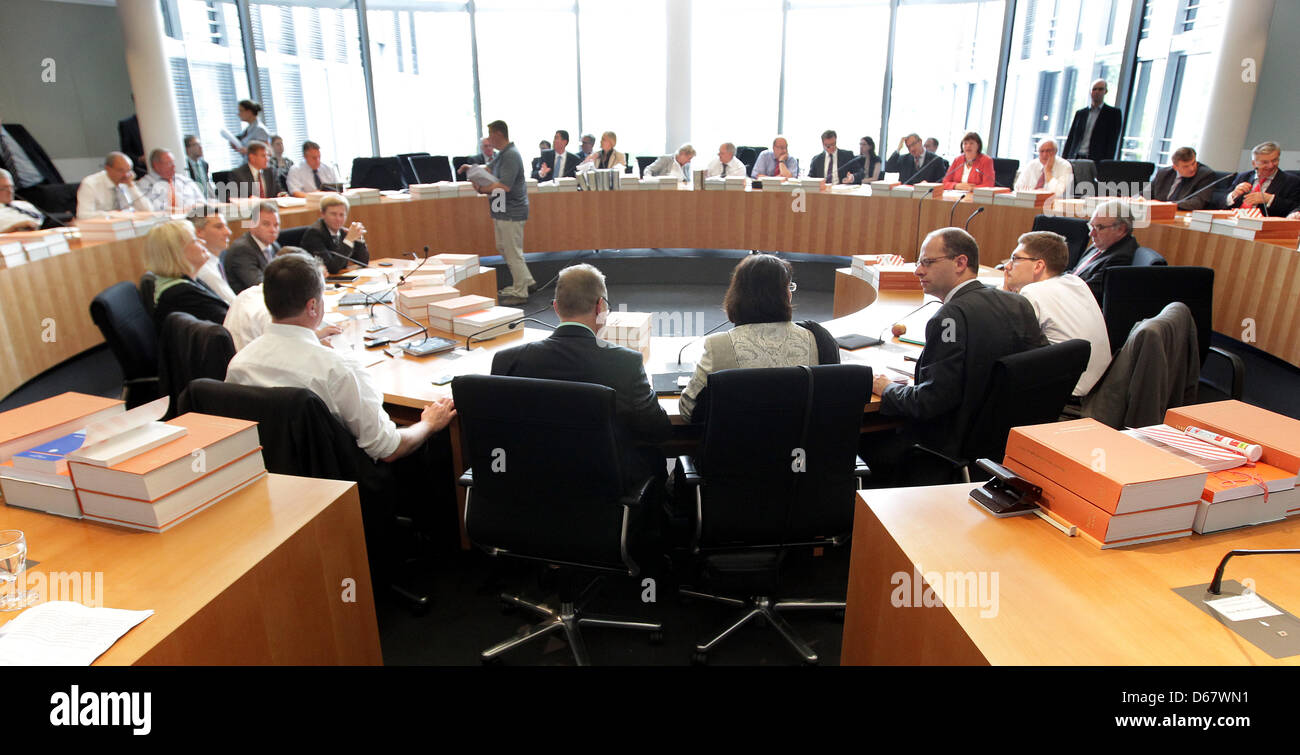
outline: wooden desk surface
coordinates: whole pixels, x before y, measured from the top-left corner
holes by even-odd
[[[0,527],[24,530],[34,568],[50,585],[59,573],[103,573],[99,604],[111,608],[155,610],[155,614],[131,630],[97,660],[96,665],[379,664],[382,660],[356,486],[349,482],[271,475],[164,533],[157,534],[0,506]],[[355,602],[344,602],[342,583],[347,577],[356,581]],[[1,626],[19,613],[0,613]]]
[[[1293,547],[1300,538],[1300,518],[1233,531],[1103,551],[1079,538],[1069,538],[1035,516],[995,519],[968,501],[971,484],[861,492],[857,503],[842,659],[845,664],[1143,665],[1300,665],[1300,657],[1275,660],[1177,595],[1172,589],[1209,582],[1220,559],[1229,549]],[[895,573],[911,573],[914,566],[924,573],[982,573],[997,576],[996,602],[966,599],[935,607],[894,607]],[[1291,556],[1261,556],[1230,561],[1225,579],[1253,578],[1258,594],[1293,612],[1300,612],[1300,575]]]

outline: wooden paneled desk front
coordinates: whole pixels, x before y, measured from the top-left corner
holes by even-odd
[[[1222,556],[1233,548],[1293,548],[1300,539],[1300,518],[1209,535],[1107,550],[1065,535],[1034,515],[996,520],[967,500],[971,484],[859,492],[857,499],[841,661],[851,665],[1300,665],[1300,656],[1274,659],[1173,592],[1177,588],[1209,583]],[[1293,613],[1300,612],[1300,574],[1293,556],[1260,556],[1230,561],[1224,579],[1253,579],[1258,594]],[[917,605],[929,581],[940,581],[952,586],[947,605]]]
[[[120,609],[152,609],[155,613],[123,636],[96,661],[96,665],[381,665],[382,658],[356,484],[272,474],[160,535],[0,505],[0,528],[24,530],[34,571],[45,577],[28,579],[31,586],[45,585],[47,599],[72,599]],[[19,614],[0,612],[0,626]],[[103,594],[86,595],[100,586]],[[76,595],[69,580],[77,580]]]

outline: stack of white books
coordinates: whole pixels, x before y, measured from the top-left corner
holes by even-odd
[[[496,303],[493,298],[475,295],[466,295],[438,301],[429,304],[427,308],[427,315],[430,327],[445,332],[453,332],[454,321],[457,317],[493,307]]]
[[[615,169],[595,169],[582,172],[575,177],[578,186],[584,190],[591,191],[603,191],[616,190],[620,188],[620,178],[626,173],[620,168]]]
[[[531,178],[525,178],[525,185],[527,193],[533,193],[538,191],[539,185],[539,180]]]
[[[911,195],[912,198],[919,199],[926,197],[938,197],[942,191],[942,183],[936,182],[920,182],[913,185],[913,191]]]
[[[713,190],[725,190],[726,186],[726,180],[720,176],[718,177],[709,177],[704,180],[704,190],[708,191]]]
[[[945,190],[942,194],[942,199],[949,201],[959,201],[965,198],[970,193],[965,191],[955,190]]]
[[[1190,229],[1206,232],[1212,232],[1212,225],[1215,220],[1229,219],[1235,217],[1234,210],[1196,210],[1191,213],[1188,225]]]
[[[459,336],[466,336],[476,335],[482,339],[487,339],[506,333],[508,323],[523,317],[523,311],[517,308],[500,306],[493,306],[488,308],[459,315],[453,318],[452,332]]]
[[[818,178],[802,177],[804,178],[797,179],[800,186],[806,192],[816,192],[821,191],[825,183],[824,179]]]
[[[578,179],[575,177],[561,177],[555,181],[557,191],[564,192],[576,192],[579,188]]]
[[[477,274],[479,266],[479,255],[466,254],[442,253],[432,257],[436,262],[447,267],[445,275],[446,285],[455,285]]]
[[[1010,189],[1003,187],[975,187],[971,193],[973,202],[987,204],[995,204],[995,196],[1010,193]]]
[[[729,176],[724,179],[726,190],[744,191],[748,187],[749,179],[744,176]]]
[[[649,179],[654,182],[653,187],[662,190],[674,191],[677,190],[681,182],[678,178],[671,176],[656,176]],[[643,176],[642,183],[647,182]]]
[[[887,196],[892,190],[896,186],[900,185],[900,182],[896,180],[880,180],[868,183],[873,193],[883,196]]]
[[[890,196],[908,198],[914,197],[915,187],[909,184],[896,184],[890,191]]]
[[[414,199],[437,199],[440,195],[440,188],[438,183],[418,183],[416,184],[410,184],[408,188],[410,196]]]
[[[24,233],[23,248],[28,261],[34,261],[48,257],[66,253],[70,250],[66,238],[61,231],[54,229],[44,231],[28,232]]]
[[[427,314],[429,305],[435,303],[457,298],[461,296],[460,292],[449,285],[434,284],[428,285],[421,285],[417,284],[399,289],[396,295],[396,306],[399,311],[411,317],[417,317]]]
[[[360,187],[349,189],[342,194],[348,199],[351,206],[356,206],[374,204],[379,203],[381,195],[379,189]]]
[[[462,197],[474,197],[479,195],[473,183],[469,181],[463,182],[456,182],[457,196]]]
[[[623,346],[640,352],[644,359],[648,358],[650,349],[652,317],[650,313],[619,311],[608,312],[606,323],[597,336],[602,339],[619,346]]]
[[[78,225],[83,241],[94,242],[114,241],[132,238],[137,235],[135,223],[130,216],[111,215],[106,217],[92,218],[86,218],[78,221]]]
[[[305,198],[306,202],[305,207],[311,211],[319,212],[320,201],[325,197],[330,196],[337,196],[337,192],[321,191],[315,191],[313,192],[308,192]]]
[[[761,179],[762,190],[768,192],[772,192],[791,191],[798,186],[795,182],[788,182],[782,179],[771,177]]]
[[[1229,217],[1215,218],[1211,223],[1210,232],[1214,234],[1235,237],[1238,226],[1238,219],[1235,217]]]
[[[642,180],[636,176],[629,174],[623,174],[619,181],[619,189],[624,191],[629,190],[639,190],[643,188],[648,188]]]
[[[8,234],[0,236],[0,260],[6,268],[21,265],[26,263],[27,259],[23,244],[20,239],[11,239]]]
[[[145,236],[154,227],[169,220],[169,215],[164,212],[136,212],[131,216],[136,236]]]

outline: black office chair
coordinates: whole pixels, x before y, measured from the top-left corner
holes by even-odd
[[[1232,192],[1234,185],[1226,178],[1236,174],[1231,172],[1214,170],[1212,181],[1220,181],[1210,193],[1210,199],[1206,209],[1222,208],[1227,200],[1228,195]]]
[[[746,166],[746,175],[752,177],[753,168],[758,158],[762,151],[762,148],[754,147],[737,147],[736,156]]]
[[[659,158],[656,156],[636,156],[637,174],[638,175],[644,176],[646,168],[655,162]]]
[[[1110,196],[1136,196],[1143,193],[1143,188],[1149,184],[1155,168],[1154,163],[1141,161],[1102,160],[1097,163],[1097,179],[1099,183],[1110,187]]]
[[[351,185],[355,188],[363,187],[384,190],[400,190],[405,189],[407,184],[403,177],[401,162],[397,157],[383,157],[373,158],[359,157],[354,159],[352,166],[351,179]]]
[[[156,309],[155,292],[157,275],[151,271],[146,271],[141,277],[138,285],[141,303],[150,318],[154,318]]]
[[[452,170],[453,175],[460,176],[459,170],[463,165],[470,164],[474,164],[477,162],[473,156],[456,156],[451,158]]]
[[[412,156],[410,160],[416,179],[415,183],[434,183],[442,181],[454,181],[458,178],[449,161],[447,156],[443,155],[434,156],[428,155]]]
[[[179,397],[192,380],[203,378],[224,381],[228,364],[236,352],[232,337],[222,325],[199,319],[185,312],[171,312],[164,320],[160,329],[158,352],[159,359],[158,370],[160,393],[171,398],[168,416],[173,417],[178,414]]]
[[[1012,427],[1054,422],[1059,419],[1090,358],[1092,345],[1086,340],[1073,339],[1009,355],[996,361],[991,374],[988,392],[963,432],[959,458],[916,444],[906,456],[908,467],[925,468],[926,484],[959,483],[988,477],[974,465],[980,457],[1002,462],[1008,435]]]
[[[229,170],[223,171],[214,171],[211,175],[211,181],[213,186],[221,184],[228,184],[232,179],[233,171]]]
[[[1180,301],[1188,306],[1195,321],[1202,369],[1198,398],[1202,402],[1230,398],[1241,400],[1244,383],[1244,363],[1238,355],[1211,344],[1213,309],[1214,270],[1208,267],[1186,266],[1132,266],[1107,269],[1102,307],[1113,354],[1118,352],[1125,343],[1134,325],[1140,320],[1156,316],[1171,302]],[[1224,359],[1230,372],[1229,384],[1226,391],[1219,383],[1206,377],[1205,372],[1211,355]]]
[[[414,183],[419,183],[416,173],[411,162],[412,158],[430,155],[426,152],[418,152],[416,153],[402,153],[397,156],[400,161],[404,180],[409,184]]]
[[[364,531],[373,584],[386,584],[414,611],[425,610],[429,598],[411,591],[393,581],[403,558],[393,545],[397,532],[395,502],[404,496],[421,493],[426,501],[429,491],[404,491],[393,473],[392,465],[376,463],[357,446],[354,436],[330,412],[322,400],[310,390],[301,388],[243,386],[206,378],[193,380],[179,395],[177,413],[196,412],[257,422],[264,461],[268,472],[295,476],[352,481],[358,484]]]
[[[1077,197],[1088,196],[1095,196],[1097,192],[1097,185],[1098,175],[1096,162],[1089,159],[1075,159],[1067,161],[1071,163],[1073,178],[1073,196]]]
[[[1020,165],[1020,161],[1015,159],[997,158],[993,158],[995,173],[995,187],[1013,188],[1016,174]]]
[[[93,322],[98,326],[124,374],[123,397],[128,408],[134,408],[160,397],[157,368],[157,331],[152,317],[145,309],[135,283],[125,281],[113,285],[96,295],[90,305],[90,314]]]
[[[1037,215],[1033,222],[1031,231],[1049,231],[1065,237],[1069,253],[1067,269],[1073,268],[1090,244],[1090,240],[1087,220],[1078,218],[1043,215]]]
[[[693,661],[701,664],[722,640],[753,619],[767,620],[808,665],[818,663],[818,656],[783,619],[783,610],[844,610],[844,601],[777,600],[782,561],[790,550],[840,545],[851,535],[855,492],[870,469],[856,456],[863,410],[871,395],[872,369],[862,365],[826,365],[810,367],[728,369],[708,375],[711,406],[698,456],[678,458],[679,478],[694,493],[695,527],[692,545],[707,584],[742,598],[726,597],[684,588],[681,595],[741,607],[744,613],[716,636],[697,645]]]
[[[1168,262],[1163,256],[1151,248],[1143,246],[1139,246],[1135,251],[1132,265],[1140,267],[1157,266],[1167,266]]]
[[[301,247],[302,239],[305,233],[311,226],[298,226],[290,228],[282,228],[277,238],[277,242],[283,247],[288,246],[294,246]]]
[[[460,483],[468,488],[464,522],[471,541],[493,556],[512,556],[558,567],[560,608],[555,610],[506,593],[500,597],[507,604],[537,613],[544,621],[530,630],[481,652],[482,661],[489,662],[516,647],[553,632],[563,632],[578,666],[590,663],[580,627],[595,626],[648,631],[655,642],[663,631],[660,623],[590,616],[583,611],[582,595],[592,590],[579,590],[579,573],[636,576],[641,572],[632,552],[653,479],[624,483],[615,428],[615,390],[595,384],[499,376],[471,375],[457,377],[452,384],[468,466]]]

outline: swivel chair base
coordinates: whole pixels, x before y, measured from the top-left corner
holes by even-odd
[[[726,638],[754,619],[764,620],[778,631],[807,666],[819,664],[819,657],[811,648],[793,629],[779,612],[799,610],[822,610],[840,612],[845,610],[846,602],[806,600],[774,601],[767,597],[759,596],[744,600],[702,593],[683,588],[678,593],[685,597],[710,601],[744,608],[746,612],[711,639],[696,646],[693,662],[697,664],[705,664],[709,652]]]
[[[544,620],[514,637],[481,652],[481,662],[486,663],[492,662],[508,651],[554,632],[563,631],[577,666],[589,666],[590,661],[580,628],[584,626],[594,626],[645,631],[651,633],[651,642],[658,642],[662,637],[662,624],[593,615],[581,615],[581,608],[571,601],[562,601],[558,611],[541,604],[536,604],[514,595],[502,594],[501,598],[507,606],[526,609],[540,616]]]

